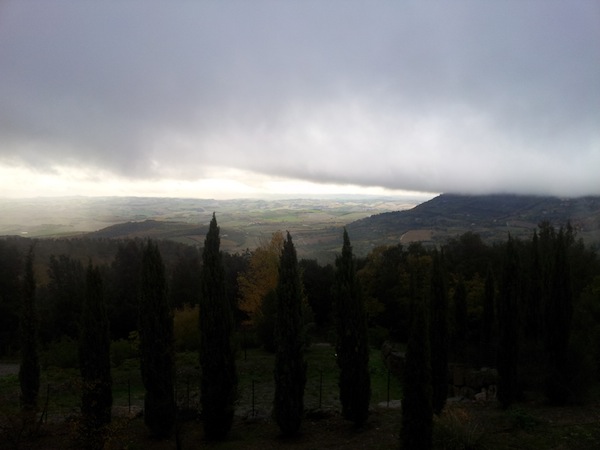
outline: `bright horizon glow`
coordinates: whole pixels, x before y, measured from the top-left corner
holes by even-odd
[[[39,173],[24,167],[8,167],[0,165],[0,177],[3,187],[0,197],[7,198],[59,197],[72,196],[105,197],[160,197],[183,198],[211,198],[219,200],[246,198],[290,198],[355,195],[393,197],[414,197],[426,199],[434,197],[437,193],[389,189],[377,186],[363,186],[348,184],[319,183],[254,173],[249,171],[227,168],[212,168],[205,170],[205,177],[195,180],[157,179],[129,179],[117,177],[107,172],[83,170],[65,166],[54,167],[52,173]]]

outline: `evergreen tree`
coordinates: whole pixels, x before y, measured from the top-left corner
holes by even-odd
[[[85,268],[80,261],[67,255],[62,254],[57,257],[50,255],[48,271],[49,280],[47,287],[49,297],[48,301],[50,305],[49,317],[47,320],[51,322],[51,335],[47,337],[54,340],[64,336],[77,340],[80,334],[81,301],[85,294]]]
[[[480,360],[483,367],[493,367],[496,360],[494,350],[493,338],[494,334],[495,311],[495,281],[492,267],[489,264],[484,287],[484,299],[481,332],[481,351]]]
[[[219,229],[214,213],[204,244],[200,302],[200,364],[202,373],[201,382],[201,400],[205,434],[208,439],[223,439],[232,427],[237,386],[237,377],[232,339],[233,325],[233,315],[231,305],[226,296],[225,289],[225,276],[220,249]]]
[[[107,306],[109,315],[111,335],[112,339],[127,339],[132,331],[137,330],[138,318],[138,304],[140,293],[140,276],[142,256],[142,251],[136,240],[129,240],[119,244],[115,257],[110,267],[107,290],[109,294]]]
[[[541,336],[543,314],[541,314],[542,308],[542,301],[543,291],[542,286],[543,280],[542,265],[540,256],[539,241],[537,231],[535,229],[531,244],[531,271],[528,282],[528,286],[527,299],[524,324],[525,328],[524,332],[525,336],[536,344],[539,340]]]
[[[100,270],[90,263],[86,272],[86,283],[84,300],[82,307],[81,330],[79,353],[80,370],[82,379],[82,400],[81,407],[84,430],[88,438],[94,437],[95,431],[100,429],[111,421],[112,393],[112,382],[110,368],[110,346],[109,325],[103,295],[103,285]]]
[[[448,301],[446,279],[443,266],[442,256],[436,250],[433,255],[431,278],[431,344],[432,396],[432,405],[434,413],[439,415],[445,406],[448,392],[448,349],[447,338],[448,332],[447,317]]]
[[[183,252],[178,255],[178,259],[172,271],[169,286],[169,297],[172,308],[178,309],[182,309],[187,306],[194,307],[200,303],[201,287],[201,278],[197,275],[201,273],[201,259],[200,254],[195,247],[188,247]]]
[[[304,359],[302,311],[302,289],[296,253],[289,231],[284,242],[280,260],[279,277],[277,288],[277,316],[275,328],[276,352],[274,377],[275,384],[274,408],[273,413],[276,421],[282,433],[287,436],[296,434],[299,430],[302,420],[304,405],[303,400],[306,381],[306,363]]]
[[[546,395],[551,404],[562,405],[566,403],[570,391],[569,384],[570,373],[569,356],[569,343],[571,328],[571,322],[573,314],[572,297],[569,264],[567,258],[568,237],[562,227],[556,236],[555,255],[551,273],[551,288],[547,308],[546,353],[548,357],[548,363],[546,385]]]
[[[455,287],[453,298],[454,308],[455,337],[454,342],[456,359],[461,362],[466,362],[467,358],[468,319],[467,294],[465,283],[461,275],[459,278]]]
[[[319,331],[326,331],[333,322],[332,303],[331,291],[334,280],[334,267],[330,264],[321,267],[316,259],[300,259],[299,265],[302,275],[303,284],[306,296],[314,317],[315,325]]]
[[[170,435],[173,429],[176,409],[174,394],[174,360],[173,315],[168,302],[165,270],[158,246],[149,239],[143,250],[141,272],[141,287],[139,310],[140,359],[142,380],[145,388],[144,409],[144,420],[146,425],[156,437],[166,437]]]
[[[497,362],[499,378],[497,397],[502,406],[506,408],[512,404],[518,397],[518,382],[517,378],[518,350],[518,308],[520,293],[520,270],[518,256],[515,243],[510,234],[506,246],[498,306],[498,332],[499,336]]]
[[[432,448],[433,417],[432,398],[431,358],[429,328],[425,304],[420,293],[418,275],[413,274],[412,278],[413,290],[413,295],[411,303],[411,320],[409,340],[407,344],[404,374],[402,409],[402,417],[401,442],[403,450],[427,450]]]
[[[21,255],[14,241],[7,239],[0,239],[0,356],[11,355],[19,345],[19,327],[20,315],[23,310],[19,292],[22,288],[19,282],[23,275],[22,273],[25,266],[21,260]]]
[[[343,418],[354,422],[358,426],[362,425],[367,419],[371,392],[370,388],[369,357],[366,316],[362,295],[356,272],[355,265],[349,238],[344,228],[342,254],[336,260],[336,273],[334,289],[334,299],[336,308],[337,324],[337,360],[340,371],[339,387]]]
[[[271,353],[275,353],[276,349],[275,338],[275,328],[277,308],[277,294],[275,289],[270,291],[264,296],[260,309],[256,310],[254,316],[254,326],[258,342],[262,345],[265,350]]]
[[[37,406],[40,382],[40,371],[38,349],[38,338],[37,334],[38,330],[37,317],[35,309],[35,294],[36,286],[33,269],[34,249],[34,244],[32,244],[27,255],[25,267],[25,274],[22,286],[22,298],[23,302],[21,310],[21,319],[20,323],[21,331],[21,363],[19,373],[19,377],[21,393],[21,406],[25,411],[35,410]]]

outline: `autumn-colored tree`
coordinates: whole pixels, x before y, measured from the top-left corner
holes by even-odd
[[[241,298],[239,308],[247,314],[251,323],[255,324],[261,313],[261,307],[264,299],[270,292],[276,290],[278,279],[279,262],[284,240],[281,230],[272,234],[271,240],[260,245],[252,254],[247,271],[238,276],[238,281]]]

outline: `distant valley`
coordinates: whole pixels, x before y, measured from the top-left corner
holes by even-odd
[[[16,235],[24,237],[55,238],[80,236],[110,238],[149,237],[157,239],[167,239],[192,245],[203,245],[208,224],[214,211],[221,230],[221,242],[223,250],[234,253],[256,248],[263,240],[268,240],[275,231],[291,231],[299,256],[331,261],[341,245],[341,230],[343,226],[354,221],[385,212],[410,209],[428,197],[418,196],[401,198],[393,197],[360,197],[272,200],[241,199],[232,200],[128,197],[87,197],[16,199],[0,199],[0,235]]]
[[[376,246],[421,241],[429,245],[436,245],[469,231],[477,233],[487,242],[503,241],[510,232],[513,237],[529,237],[540,222],[546,220],[558,227],[570,222],[586,243],[598,245],[600,241],[600,197],[566,198],[505,195],[472,196],[444,194],[433,198],[366,198],[267,200],[224,200],[118,197],[94,198],[79,197],[56,199],[1,200],[0,235],[55,238],[67,237],[114,238],[149,237],[202,246],[208,223],[214,211],[220,226],[223,250],[233,253],[253,249],[278,230],[291,232],[299,257],[315,258],[323,262],[332,262],[340,247],[342,227],[347,227],[357,256],[364,256]]]

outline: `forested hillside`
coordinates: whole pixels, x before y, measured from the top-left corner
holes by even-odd
[[[452,238],[469,231],[477,233],[487,242],[504,241],[509,233],[514,237],[529,237],[534,229],[544,220],[557,227],[569,221],[586,244],[600,244],[600,197],[561,198],[553,197],[513,195],[466,195],[442,194],[409,210],[381,213],[349,224],[348,228],[352,233],[360,253],[365,253],[375,246],[395,242],[425,241],[439,245]]]

